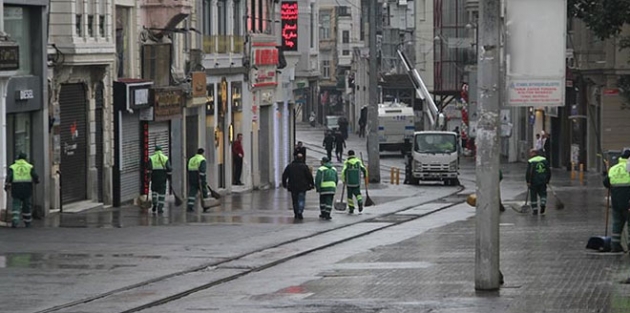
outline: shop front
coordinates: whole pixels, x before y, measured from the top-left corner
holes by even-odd
[[[164,154],[168,156],[174,162],[172,152],[181,149],[181,145],[173,146],[171,139],[171,121],[175,119],[181,119],[184,100],[183,91],[180,87],[156,87],[149,90],[149,103],[153,106],[142,111],[141,116],[142,138],[141,136],[142,146],[141,154],[142,156],[142,173],[146,173],[149,162],[149,157],[154,153],[157,146],[161,147]],[[150,185],[148,176],[142,175],[142,194],[148,194]]]
[[[149,98],[150,88],[154,83],[150,81],[139,79],[120,79],[114,82],[114,148],[115,152],[113,178],[114,183],[113,196],[113,205],[117,207],[122,204],[129,203],[141,193],[144,181],[143,168],[143,148],[149,148],[144,146],[142,139],[150,140],[148,123],[142,124],[142,120],[152,115],[151,103]],[[157,143],[157,136],[154,137]]]
[[[206,122],[207,128],[206,137],[207,144],[213,152],[207,153],[209,164],[214,164],[214,168],[210,169],[210,179],[220,188],[229,189],[234,181],[235,170],[232,149],[238,134],[243,134],[243,147],[245,151],[241,180],[244,184],[248,184],[251,173],[251,163],[247,162],[251,149],[247,148],[251,141],[251,123],[244,122],[243,101],[243,85],[242,76],[233,76],[231,77],[222,77],[218,82],[207,84],[206,113]]]

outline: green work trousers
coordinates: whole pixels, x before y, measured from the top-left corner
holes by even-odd
[[[354,211],[355,206],[353,197],[355,197],[356,198],[358,207],[362,210],[363,206],[363,199],[361,193],[360,187],[347,187],[347,201],[350,214]]]
[[[30,197],[24,198],[18,198],[14,197],[12,200],[12,220],[13,224],[18,224],[20,220],[20,213],[25,224],[29,224],[32,222],[31,201]]]
[[[152,185],[152,196],[153,210],[157,209],[158,213],[162,213],[165,204],[166,188],[166,184],[162,184],[158,185]]]
[[[330,214],[332,210],[333,204],[334,194],[320,194],[319,203],[320,201],[320,209],[321,213],[326,213]]]
[[[195,205],[197,195],[201,190],[203,198],[208,198],[208,190],[206,184],[203,184],[200,189],[200,185],[192,184],[189,186],[189,190],[187,202],[187,207],[189,211],[193,210]]]
[[[535,185],[531,184],[529,190],[530,188],[530,200],[532,209],[537,209],[539,200],[540,200],[540,206],[542,207],[546,207],[547,199],[547,185],[545,184],[539,184]]]

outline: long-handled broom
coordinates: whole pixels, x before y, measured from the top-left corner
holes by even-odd
[[[375,205],[374,201],[370,198],[369,193],[369,187],[368,189],[369,183],[368,177],[366,174],[365,179],[366,197],[364,205],[366,206],[366,207]],[[363,163],[362,152],[360,154],[361,159],[361,163]]]

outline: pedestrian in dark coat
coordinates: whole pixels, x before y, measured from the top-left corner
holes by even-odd
[[[39,178],[34,168],[35,167],[26,161],[27,156],[23,153],[20,153],[15,163],[8,168],[8,174],[4,189],[11,192],[12,202],[12,228],[18,227],[21,211],[22,219],[26,227],[30,227],[32,220],[31,203],[31,199],[33,191],[33,184],[39,184]]]
[[[298,157],[297,156],[298,154],[302,154],[304,162],[306,159],[306,147],[304,147],[302,142],[300,141],[299,140],[295,148],[294,149],[293,155],[294,159]]]
[[[628,210],[630,199],[630,174],[627,168],[628,159],[630,158],[630,150],[625,150],[620,157],[617,164],[610,168],[604,181],[604,185],[612,191],[610,192],[612,203],[612,227],[611,246],[612,252],[623,252],[623,249],[621,245],[621,234],[625,225],[630,225],[630,215]]]
[[[530,158],[528,161],[528,165],[526,175],[526,180],[530,193],[530,199],[533,215],[538,215],[538,198],[540,198],[540,211],[541,215],[545,214],[547,198],[547,185],[549,182],[551,177],[551,173],[547,159],[541,155],[540,150],[530,149]]]
[[[327,153],[327,158],[332,161],[332,151],[334,147],[335,143],[335,136],[329,131],[327,131],[324,138],[323,142],[323,146],[325,149]]]
[[[335,148],[336,148],[335,152],[338,162],[342,162],[343,156],[343,151],[346,146],[346,143],[344,138],[341,132],[336,130],[335,135]]]
[[[282,177],[282,186],[291,192],[295,220],[302,220],[305,203],[305,196],[307,191],[314,188],[314,182],[312,173],[308,166],[304,163],[302,154],[298,154],[296,159],[285,168]]]

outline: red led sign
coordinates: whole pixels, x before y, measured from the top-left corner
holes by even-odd
[[[281,32],[282,40],[282,46],[283,50],[288,51],[297,51],[298,43],[298,5],[297,1],[284,1],[281,5],[281,20],[282,34]]]

